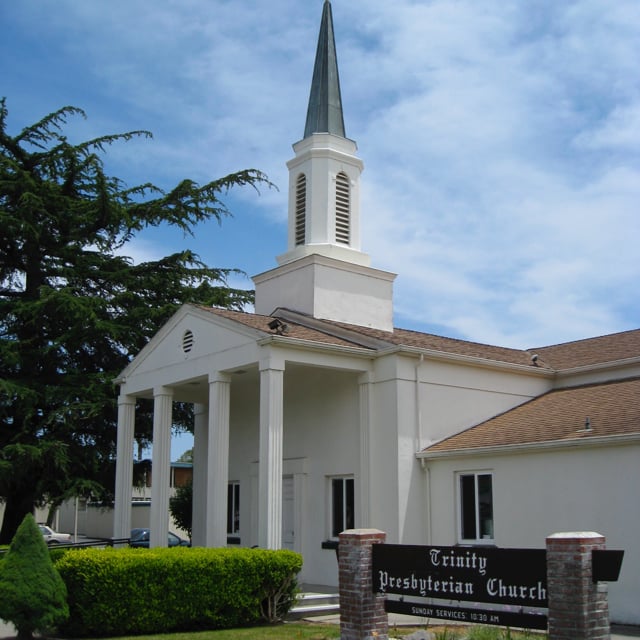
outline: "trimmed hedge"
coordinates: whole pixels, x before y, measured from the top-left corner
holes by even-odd
[[[253,625],[265,621],[274,622],[288,611],[295,597],[296,577],[302,566],[302,556],[287,550],[178,548],[166,549],[107,549],[81,549],[65,555],[55,564],[67,587],[70,613],[69,622],[59,630],[64,635],[75,637],[90,637],[164,633],[174,631],[189,631]]]

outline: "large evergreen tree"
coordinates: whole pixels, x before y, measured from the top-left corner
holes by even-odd
[[[120,179],[106,175],[101,157],[108,145],[150,135],[145,130],[106,136],[73,145],[62,132],[69,117],[85,115],[78,107],[64,107],[12,137],[7,131],[7,109],[4,99],[0,103],[0,497],[6,505],[0,543],[9,542],[26,513],[45,501],[56,504],[74,493],[112,491],[111,469],[115,453],[117,408],[113,378],[181,304],[188,302],[237,308],[252,300],[252,292],[227,287],[227,278],[233,270],[208,267],[190,250],[138,265],[125,255],[128,242],[147,227],[168,224],[189,235],[200,221],[223,218],[229,212],[221,198],[231,187],[269,183],[261,172],[247,169],[201,186],[187,179],[168,192],[149,183],[128,188]],[[136,416],[137,439],[150,438],[151,422],[142,406]]]

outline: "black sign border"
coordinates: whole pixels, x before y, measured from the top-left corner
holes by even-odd
[[[548,599],[537,599],[531,602],[524,601],[520,598],[508,596],[492,596],[479,592],[480,587],[486,584],[486,580],[493,577],[507,581],[520,579],[524,573],[528,582],[538,582],[547,592],[546,561],[546,549],[508,549],[496,547],[376,544],[372,548],[372,592],[399,595],[403,597],[428,597],[438,599],[540,608],[548,607]],[[448,583],[450,578],[463,580],[474,585],[474,595],[457,592],[439,592],[417,593],[410,588],[402,588],[388,587],[380,590],[377,574],[382,571],[407,577],[409,573],[418,577],[437,577]],[[468,568],[426,566],[426,556],[436,549],[445,556],[450,554],[462,557],[481,556],[491,561],[491,572],[481,577]]]
[[[540,613],[513,612],[489,609],[466,608],[443,605],[428,604],[403,600],[392,600],[386,599],[385,604],[386,613],[394,613],[433,619],[445,619],[453,622],[467,624],[481,624],[529,629],[542,630],[546,631],[548,626],[548,615]]]

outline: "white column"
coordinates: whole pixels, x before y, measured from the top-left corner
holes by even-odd
[[[131,511],[133,480],[133,455],[135,416],[135,397],[124,395],[119,395],[118,402],[116,466],[115,491],[114,519],[113,538],[129,538],[131,528]]]
[[[226,527],[229,444],[229,419],[230,385],[229,378],[223,374],[218,373],[209,380],[209,399],[207,465],[206,536],[205,543],[207,547],[224,547],[227,543],[227,531]]]
[[[194,435],[193,458],[193,486],[192,535],[192,546],[205,546],[206,540],[206,532],[207,474],[208,430],[208,404],[194,404]]]
[[[260,547],[270,549],[279,549],[282,545],[282,519],[283,415],[283,384],[284,364],[278,366],[268,362],[260,365],[260,433],[259,456],[259,501],[258,524],[258,542]]]
[[[360,444],[359,459],[359,471],[356,492],[360,497],[358,502],[360,514],[356,514],[356,526],[360,528],[369,528],[371,524],[371,449],[371,424],[373,413],[371,409],[372,397],[372,382],[370,373],[365,373],[360,376],[359,383],[359,438]]]
[[[168,546],[169,510],[170,461],[171,445],[172,406],[173,397],[172,391],[164,386],[154,389],[153,441],[152,470],[151,504],[150,513],[150,547],[164,547]]]
[[[217,373],[209,378],[209,415],[208,422],[207,455],[206,503],[205,516],[205,547],[227,547],[227,486],[229,482],[229,411],[230,385],[228,376]]]

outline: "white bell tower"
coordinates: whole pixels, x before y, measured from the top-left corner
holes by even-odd
[[[393,331],[392,285],[396,275],[371,268],[369,256],[360,250],[360,177],[364,163],[356,156],[357,144],[345,136],[331,6],[329,0],[325,0],[313,74],[304,138],[292,146],[296,156],[289,162],[288,251],[277,258],[279,267],[253,277],[256,289],[255,309],[258,314],[270,315],[278,308],[287,308],[318,318]]]

